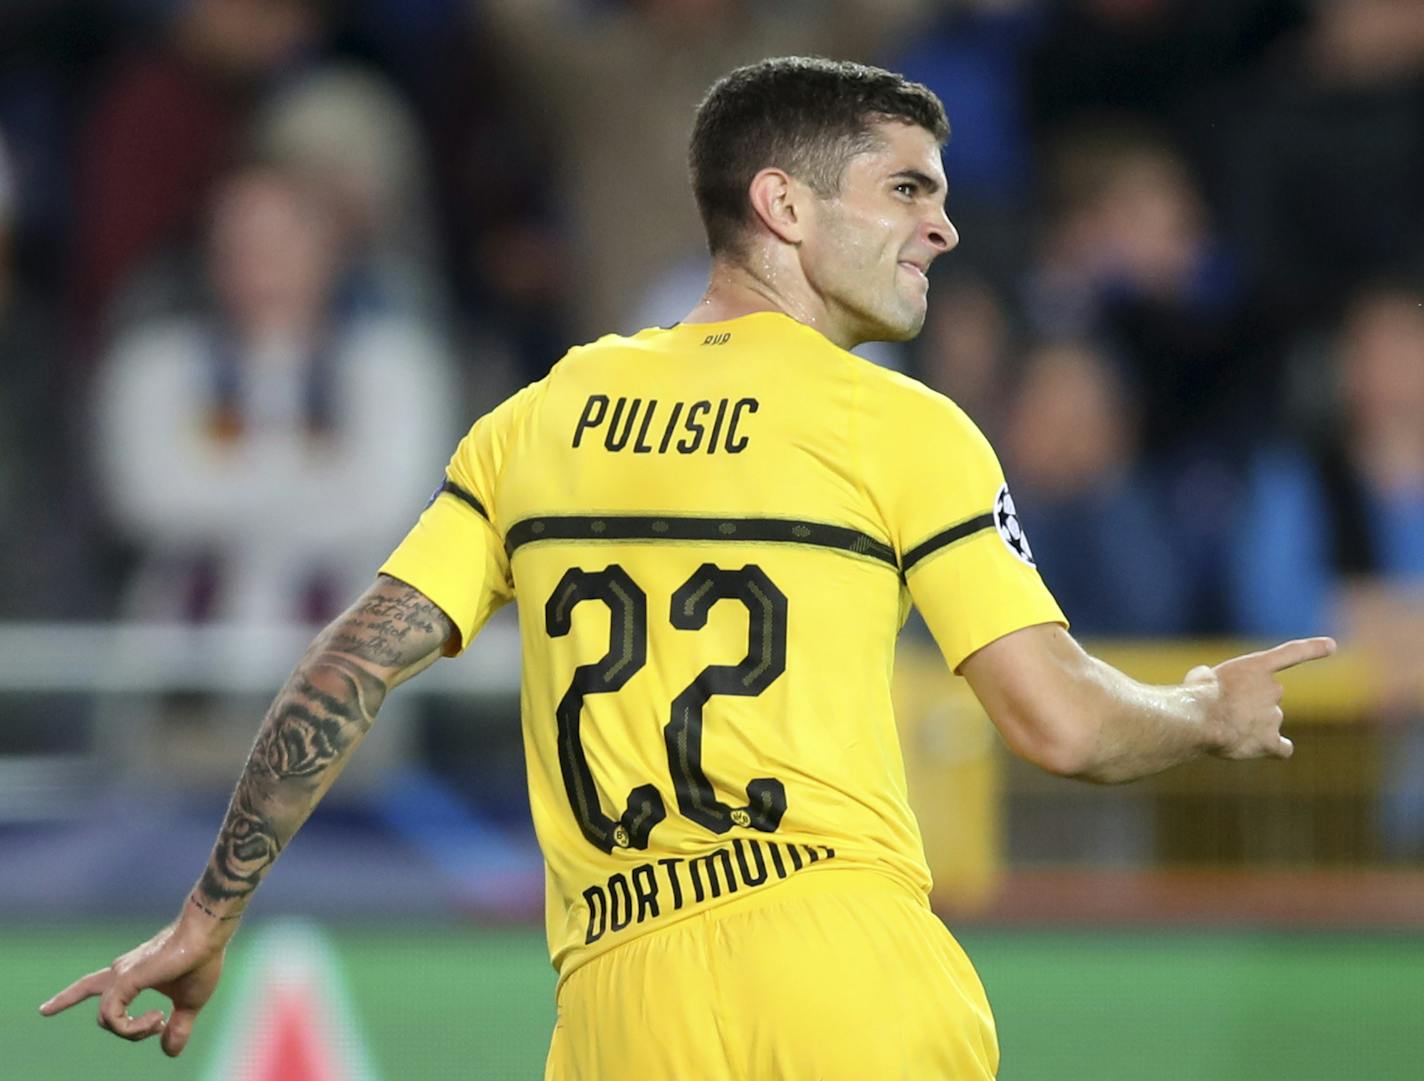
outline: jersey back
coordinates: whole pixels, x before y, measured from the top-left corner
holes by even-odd
[[[1039,579],[994,455],[972,423],[946,398],[840,350],[814,330],[774,312],[723,322],[651,330],[574,349],[551,372],[478,421],[452,458],[444,488],[382,570],[427,594],[456,623],[462,648],[499,604],[517,600],[523,652],[522,717],[532,814],[548,871],[547,923],[551,954],[561,976],[599,952],[699,911],[821,867],[859,867],[891,876],[922,897],[931,885],[906,787],[890,696],[895,638],[912,600],[920,605],[950,665],[1005,632],[1063,618]]]

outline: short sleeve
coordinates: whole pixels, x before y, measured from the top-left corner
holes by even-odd
[[[515,596],[508,558],[499,532],[496,501],[501,466],[531,389],[524,389],[478,420],[458,445],[446,469],[445,479],[410,532],[379,570],[415,588],[441,608],[459,632],[460,640],[453,653],[463,652],[491,615]]]
[[[893,377],[863,395],[861,452],[871,498],[885,521],[912,599],[926,621],[950,667],[956,670],[971,653],[1010,632],[1039,623],[1068,624],[1061,610],[1041,580],[997,457],[987,440],[965,413],[948,399],[909,379]]]

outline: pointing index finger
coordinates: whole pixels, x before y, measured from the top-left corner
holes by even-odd
[[[1259,654],[1272,672],[1279,672],[1300,664],[1325,658],[1334,653],[1337,647],[1335,640],[1329,637],[1313,637],[1285,642]]]
[[[40,1012],[45,1016],[52,1016],[86,999],[103,993],[111,976],[111,970],[107,968],[98,970],[78,979],[40,1006]]]

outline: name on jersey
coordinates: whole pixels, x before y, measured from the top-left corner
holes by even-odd
[[[585,943],[590,944],[605,936],[695,903],[763,885],[774,878],[780,880],[810,864],[835,857],[835,850],[827,846],[800,845],[738,838],[729,846],[721,846],[697,858],[669,857],[634,866],[630,871],[614,873],[604,884],[594,884],[581,893],[589,909]]]
[[[741,429],[748,417],[758,412],[759,404],[755,398],[663,402],[657,399],[618,397],[596,394],[589,396],[573,432],[572,447],[579,448],[588,435],[590,445],[596,445],[600,433],[604,449],[611,452],[630,451],[635,454],[666,453],[692,454],[741,453],[749,446],[750,437]]]

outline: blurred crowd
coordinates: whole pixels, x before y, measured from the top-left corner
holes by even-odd
[[[1084,636],[1338,634],[1373,642],[1400,675],[1382,691],[1385,709],[1417,715],[1424,622],[1424,0],[137,0],[6,0],[0,25],[0,617],[321,622],[350,598],[423,505],[456,438],[474,417],[588,337],[676,320],[699,296],[707,263],[684,169],[689,119],[706,86],[730,67],[771,54],[816,53],[879,62],[926,83],[944,98],[954,131],[945,156],[960,249],[936,265],[927,329],[913,345],[867,350],[959,400],[998,447],[1045,578]]]

